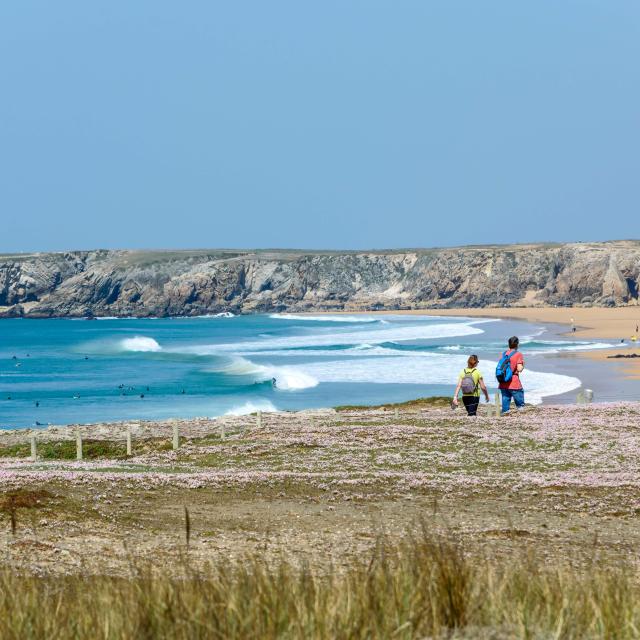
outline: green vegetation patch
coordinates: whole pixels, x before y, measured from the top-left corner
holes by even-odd
[[[126,445],[124,440],[83,439],[83,459],[126,459]],[[77,450],[75,440],[61,440],[57,441],[37,441],[37,454],[39,460],[69,460],[76,459]],[[172,449],[171,441],[166,438],[152,438],[154,439],[134,440],[133,445],[133,455],[140,455],[146,453],[168,451]],[[0,457],[11,458],[28,458],[31,454],[29,443],[19,443],[11,445],[0,447]]]
[[[335,407],[335,410],[340,412],[361,410],[364,409],[384,409],[382,410],[401,409],[446,408],[451,405],[451,397],[435,396],[431,397],[420,398],[399,403],[390,403],[378,405],[340,405]]]

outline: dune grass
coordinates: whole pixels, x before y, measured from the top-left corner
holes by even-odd
[[[425,529],[392,548],[381,539],[372,555],[340,569],[320,570],[286,559],[270,564],[258,553],[237,562],[218,562],[202,573],[190,568],[188,547],[183,548],[181,576],[131,560],[129,577],[87,576],[77,575],[64,578],[23,577],[8,571],[0,572],[0,615],[3,638],[8,640],[38,638],[233,638],[341,638],[348,639],[381,638],[638,638],[640,625],[638,573],[629,567],[600,568],[595,560],[592,566],[577,568],[539,564],[525,553],[508,563],[468,555],[456,539],[434,537]]]

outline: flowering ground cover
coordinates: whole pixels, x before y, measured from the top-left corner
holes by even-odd
[[[128,574],[131,555],[171,569],[186,549],[195,566],[258,552],[268,559],[281,557],[322,567],[343,566],[369,552],[381,537],[394,542],[427,522],[430,530],[462,540],[466,547],[500,558],[516,552],[532,552],[543,562],[592,563],[594,554],[613,562],[634,560],[640,541],[640,403],[535,407],[507,418],[482,416],[471,420],[458,411],[413,403],[396,411],[392,408],[358,408],[263,414],[259,425],[257,415],[179,421],[181,448],[171,450],[172,422],[132,423],[133,455],[126,457],[124,424],[85,425],[79,428],[85,441],[85,460],[75,461],[75,427],[51,428],[36,432],[41,460],[29,460],[29,432],[8,431],[0,435],[0,543],[6,551],[1,562],[10,569],[39,574]]]

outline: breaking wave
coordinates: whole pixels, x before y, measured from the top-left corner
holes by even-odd
[[[284,337],[277,337],[228,343],[194,346],[185,348],[187,352],[202,355],[208,355],[224,352],[244,353],[278,349],[288,349],[304,347],[332,347],[336,345],[359,345],[363,344],[378,345],[387,342],[398,342],[418,340],[426,340],[446,337],[475,335],[484,333],[482,329],[476,328],[474,323],[435,323],[403,325],[389,324],[377,329],[368,329],[357,331],[322,333],[314,333]]]
[[[408,356],[378,357],[332,361],[313,362],[291,368],[312,376],[320,382],[351,383],[441,384],[450,386],[465,365],[465,357],[433,353],[418,356]],[[542,402],[543,397],[557,395],[571,391],[580,387],[581,383],[579,379],[561,374],[540,372],[528,369],[523,377],[527,402],[535,404]],[[483,368],[487,382],[490,387],[496,386],[491,374],[496,367],[496,362],[485,362]]]
[[[235,406],[225,412],[225,415],[239,416],[246,415],[257,412],[259,410],[265,412],[274,412],[278,410],[276,408],[272,403],[267,400],[257,400],[253,401],[248,401],[240,405]]]
[[[291,391],[310,388],[318,385],[318,380],[304,371],[296,367],[264,365],[255,363],[243,357],[232,357],[211,368],[207,370],[229,376],[245,376],[255,382],[266,382],[275,380],[274,385],[276,389]]]
[[[371,323],[386,322],[381,319],[365,315],[360,316],[360,315],[303,315],[283,313],[281,314],[272,314],[268,317],[275,319],[297,321],[328,322],[349,323]]]
[[[135,337],[122,339],[119,343],[119,346],[122,351],[147,352],[157,352],[162,351],[162,348],[155,339],[145,336],[133,336]]]

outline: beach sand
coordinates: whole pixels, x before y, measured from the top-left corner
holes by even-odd
[[[598,361],[606,361],[617,367],[621,375],[629,378],[640,379],[640,358],[630,359],[610,359],[610,355],[640,353],[640,341],[630,345],[630,338],[636,334],[636,326],[640,324],[640,306],[627,306],[610,308],[544,308],[540,307],[522,308],[488,308],[427,310],[418,312],[430,315],[474,317],[487,317],[519,320],[535,323],[550,323],[563,324],[569,327],[569,334],[581,338],[610,339],[617,342],[624,338],[626,346],[617,349],[582,352],[576,355]],[[576,327],[575,334],[571,330],[572,325]]]

